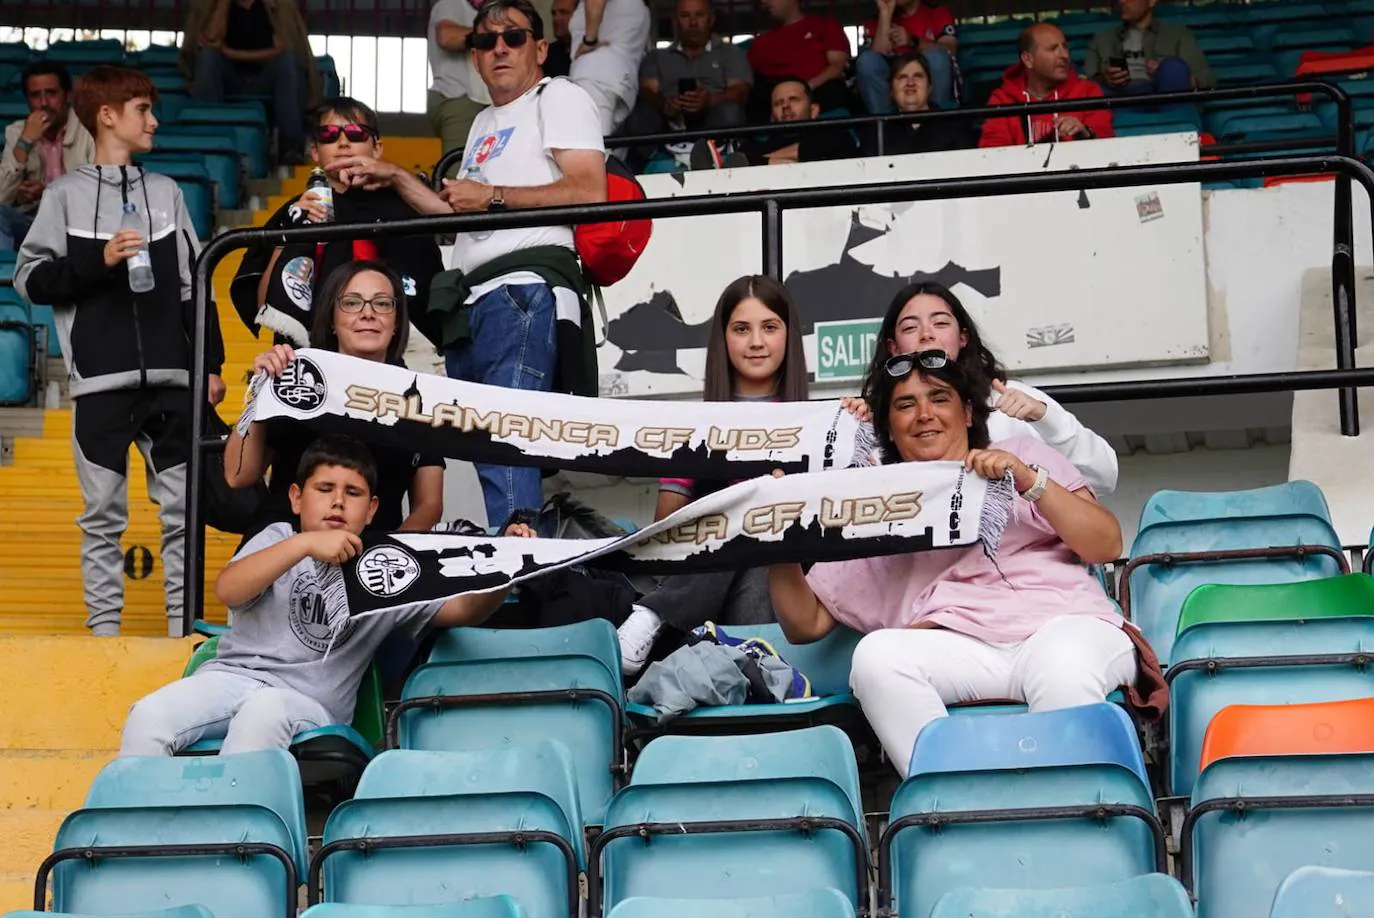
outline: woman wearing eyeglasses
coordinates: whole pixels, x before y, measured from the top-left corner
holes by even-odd
[[[265,326],[276,332],[276,343],[306,346],[313,321],[312,303],[322,282],[338,267],[354,260],[377,260],[388,264],[400,276],[410,309],[422,331],[431,331],[423,324],[432,278],[444,267],[434,235],[346,239],[320,244],[311,241],[282,246],[263,244],[247,248],[229,291],[236,310],[251,332]],[[328,168],[343,158],[377,160],[384,155],[375,111],[354,99],[338,98],[327,101],[317,112],[310,147],[311,159],[326,173],[334,207],[327,208],[314,188],[285,203],[263,227],[270,230],[324,223],[376,223],[410,219],[419,215],[395,188],[350,187]]]
[[[1059,452],[1037,438],[1024,436],[989,443],[989,384],[984,377],[967,374],[940,350],[889,358],[871,381],[873,423],[885,462],[953,462],[989,480],[1011,474],[1018,494],[995,560],[988,559],[982,545],[815,565],[805,575],[798,564],[770,568],[770,595],[787,639],[800,644],[820,639],[838,623],[865,633],[852,658],[851,685],[894,767],[904,776],[918,732],[933,719],[947,715],[947,704],[1002,699],[1027,702],[1032,712],[1099,702],[1120,686],[1134,687],[1138,676],[1136,638],[1084,564],[1117,559],[1123,540],[1117,519],[1098,503],[1085,477]]]
[[[356,260],[333,270],[321,285],[308,345],[363,359],[401,365],[409,333],[408,303],[399,276],[384,264]],[[317,435],[298,421],[253,422],[246,437],[232,431],[226,446],[224,466],[227,483],[236,488],[252,486],[272,467],[266,504],[261,511],[261,524],[292,520],[288,492],[301,456]],[[443,510],[444,457],[371,446],[378,473],[378,507],[370,528],[380,532],[428,530],[440,521]],[[280,344],[255,358],[252,370],[278,376],[294,358],[292,346]],[[409,499],[409,514],[403,514],[403,500]]]
[[[1008,377],[1007,372],[983,341],[977,326],[957,297],[946,286],[930,282],[909,285],[896,293],[885,314],[874,354],[862,387],[864,402],[872,403],[871,387],[883,376],[885,362],[890,356],[937,348],[949,355],[966,374],[979,375],[992,383],[987,424],[992,441],[1018,436],[1031,436],[1044,441],[1072,463],[1099,495],[1113,492],[1119,475],[1116,451],[1104,439],[1081,424],[1076,417],[1040,390]],[[851,409],[865,417],[864,408],[856,401],[849,402]]]

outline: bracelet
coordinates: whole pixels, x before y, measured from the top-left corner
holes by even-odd
[[[599,37],[585,36],[582,40],[582,44],[590,47],[594,47],[599,44]]]
[[[34,141],[30,141],[20,136],[16,141],[15,145],[17,149],[22,149],[26,154],[32,151],[36,144]]]

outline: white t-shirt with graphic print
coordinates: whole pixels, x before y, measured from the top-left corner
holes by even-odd
[[[553,157],[553,150],[594,150],[604,153],[599,115],[588,93],[566,79],[545,79],[515,100],[500,106],[491,106],[479,113],[470,131],[458,177],[490,185],[521,187],[548,185],[563,177]],[[521,249],[552,245],[574,249],[572,228],[565,225],[457,234],[451,266],[467,273],[493,259]]]

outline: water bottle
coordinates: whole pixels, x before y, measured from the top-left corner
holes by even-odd
[[[147,293],[154,289],[155,281],[147,242],[148,230],[136,212],[135,205],[131,202],[126,202],[123,206],[123,214],[121,222],[121,229],[131,229],[139,233],[144,241],[139,250],[127,260],[130,289],[137,294]]]
[[[324,171],[318,167],[313,169],[307,181],[306,194],[312,195],[325,209],[327,222],[332,222],[334,218],[334,211],[333,190]]]

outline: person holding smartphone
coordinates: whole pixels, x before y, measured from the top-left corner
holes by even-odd
[[[1189,28],[1181,24],[1157,19],[1155,15],[1156,0],[1117,0],[1122,20],[1121,24],[1108,27],[1094,36],[1084,61],[1084,75],[1100,84],[1107,95],[1184,92],[1215,87],[1215,80],[1203,52]]]
[[[746,124],[745,108],[753,82],[753,76],[744,51],[712,34],[715,16],[709,0],[678,0],[675,9],[676,41],[668,47],[650,51],[640,65],[638,102],[625,128],[628,135],[672,131],[698,130]]]

